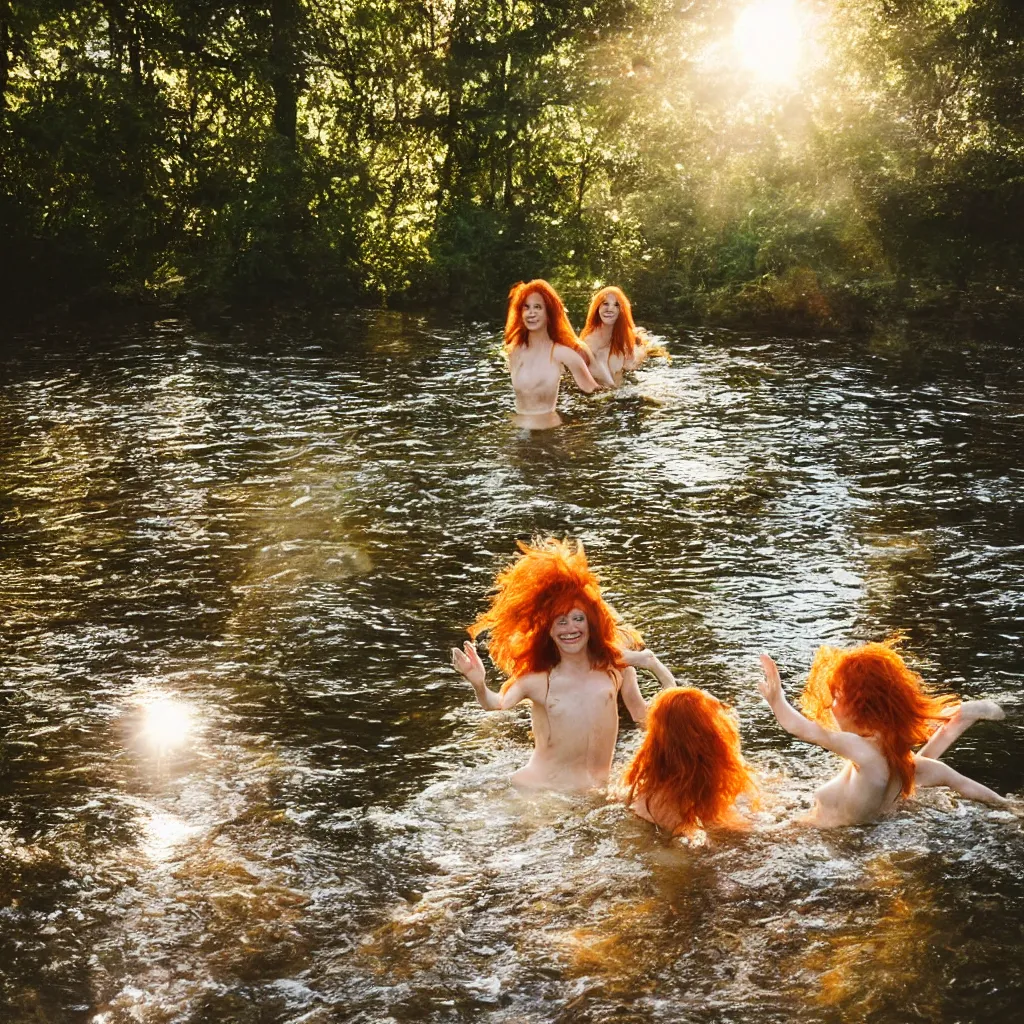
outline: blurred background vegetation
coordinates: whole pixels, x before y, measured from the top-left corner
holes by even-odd
[[[544,275],[564,290],[576,315],[596,282],[622,284],[643,318],[695,318],[811,330],[856,330],[915,320],[1013,329],[1024,304],[1019,279],[1024,200],[1024,5],[1017,0],[568,0],[348,0],[274,0],[242,4],[185,0],[0,0],[0,229],[8,256],[0,287],[8,310],[124,299],[178,300],[210,305],[265,303],[426,305],[494,315],[513,281]]]

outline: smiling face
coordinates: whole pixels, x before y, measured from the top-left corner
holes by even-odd
[[[621,310],[620,303],[614,294],[608,294],[601,302],[599,308],[599,314],[602,324],[609,326],[613,326],[619,317]]]
[[[589,623],[585,612],[578,607],[573,607],[568,614],[556,617],[549,633],[560,655],[576,654],[586,650],[589,640]]]
[[[532,332],[543,330],[547,324],[547,310],[542,296],[538,293],[532,292],[526,297],[521,308],[521,312],[523,323],[527,330]]]

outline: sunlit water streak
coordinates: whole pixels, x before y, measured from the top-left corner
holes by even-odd
[[[758,339],[711,331],[670,333],[674,362],[647,367],[616,395],[564,396],[565,426],[534,436],[515,429],[494,334],[385,313],[343,319],[325,329],[204,334],[176,321],[82,338],[21,339],[0,362],[0,665],[0,1003],[11,1021],[666,1021],[788,1021],[1011,1018],[1021,997],[1022,841],[1017,819],[933,793],[875,827],[813,834],[790,824],[832,764],[828,755],[784,740],[754,693],[756,652],[770,649],[795,685],[819,641],[849,642],[906,628],[925,676],[1007,705],[1006,723],[981,723],[958,744],[951,762],[1000,790],[1020,790],[1023,379],[1010,351],[911,354],[835,342]],[[506,782],[530,749],[526,714],[483,716],[444,660],[518,536],[570,532],[584,539],[615,603],[681,677],[734,703],[764,790],[750,833],[671,843],[612,803],[552,797],[524,800]],[[635,749],[639,734],[624,726],[618,759]]]

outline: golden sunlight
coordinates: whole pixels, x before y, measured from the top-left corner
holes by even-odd
[[[174,855],[177,847],[192,836],[198,829],[169,814],[156,811],[144,823],[142,849],[155,861],[166,861]]]
[[[181,746],[192,732],[192,712],[189,706],[174,699],[162,697],[144,705],[144,719],[141,734],[146,743],[159,755]]]
[[[802,27],[794,0],[756,0],[740,10],[734,26],[733,44],[741,65],[763,81],[783,84],[794,80],[800,63],[802,47]]]

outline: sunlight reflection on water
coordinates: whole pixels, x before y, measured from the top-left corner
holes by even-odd
[[[1020,994],[1024,862],[1018,820],[931,793],[875,827],[817,834],[792,825],[834,763],[827,753],[791,744],[772,725],[754,690],[757,651],[769,648],[795,687],[820,641],[844,643],[907,628],[923,673],[964,693],[1007,701],[1008,721],[982,724],[957,746],[955,764],[1000,789],[1019,788],[1022,570],[1022,373],[1009,353],[936,355],[927,384],[918,387],[901,364],[852,346],[686,331],[669,335],[673,363],[652,363],[620,391],[587,401],[565,389],[564,427],[543,436],[515,430],[495,334],[390,313],[314,337],[208,336],[177,324],[25,354],[0,385],[0,487],[4,502],[0,787],[0,1000],[13,1020],[239,1022],[604,1021],[903,1022],[909,999],[929,1021],[1012,1013]],[[517,796],[506,780],[529,756],[528,714],[482,715],[445,662],[517,538],[544,531],[582,536],[617,606],[685,682],[706,687],[737,708],[748,755],[762,775],[762,798],[749,831],[671,842],[606,800]],[[640,737],[625,725],[615,760],[624,764]]]

